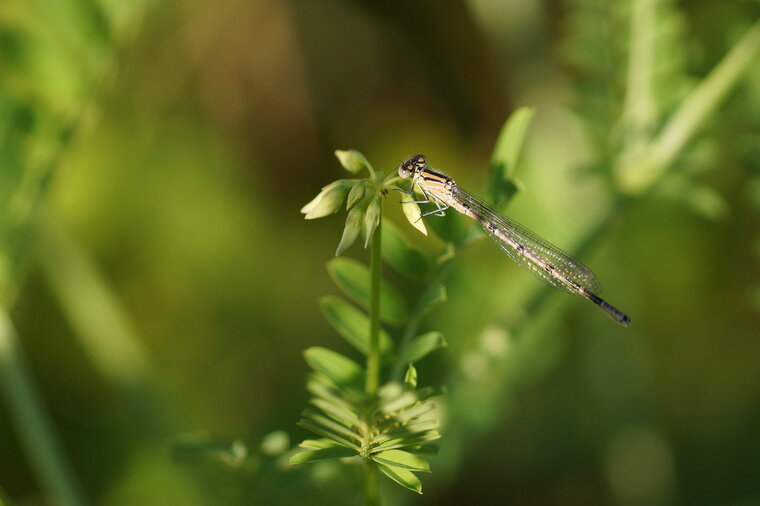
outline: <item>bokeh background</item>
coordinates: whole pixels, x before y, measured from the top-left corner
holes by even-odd
[[[387,482],[382,490],[387,504],[640,505],[760,505],[760,89],[760,60],[756,53],[732,80],[714,112],[695,122],[694,134],[646,191],[624,191],[616,172],[637,147],[625,125],[638,125],[655,136],[691,92],[758,22],[757,2],[654,1],[643,33],[631,33],[631,18],[641,2],[593,0],[241,1],[4,0],[0,5],[0,259],[3,403],[0,409],[0,490],[8,504],[197,505],[358,504],[361,496],[358,468],[333,464],[287,469],[287,451],[308,434],[294,425],[307,402],[303,349],[316,344],[352,354],[319,313],[319,296],[339,293],[324,269],[340,238],[344,215],[306,222],[298,211],[328,182],[346,176],[332,150],[358,148],[379,170],[392,171],[407,156],[420,151],[472,192],[485,194],[491,151],[504,121],[515,108],[529,105],[535,113],[515,175],[522,190],[510,202],[509,215],[577,255],[599,275],[608,299],[632,316],[631,328],[618,327],[587,303],[548,290],[485,240],[462,251],[447,283],[448,301],[430,316],[425,328],[442,330],[450,345],[419,365],[420,383],[446,385],[444,438],[420,497]],[[654,43],[649,106],[626,103],[648,83],[629,79],[630,48]],[[436,237],[423,237],[404,221],[393,194],[385,202],[386,215],[421,249],[433,253],[444,247]],[[232,450],[177,459],[176,438]],[[366,260],[366,251],[356,244],[346,255]]]

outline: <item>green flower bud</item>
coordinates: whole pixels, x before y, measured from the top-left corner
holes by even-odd
[[[376,196],[368,206],[364,218],[365,249],[368,246],[380,221],[381,209],[381,201],[379,196]]]
[[[341,206],[348,192],[349,187],[351,186],[347,180],[338,180],[324,187],[320,193],[310,202],[303,207],[300,212],[306,215],[304,219],[314,219],[323,217],[336,212]]]
[[[354,243],[361,230],[362,220],[364,212],[361,206],[356,206],[349,211],[341,240],[336,251],[336,256],[338,256]]]
[[[358,151],[354,150],[336,150],[334,153],[344,168],[350,172],[357,173],[366,167],[371,173],[372,172],[370,164],[364,155]]]
[[[348,195],[347,202],[347,209],[352,208],[356,203],[360,201],[363,196],[365,192],[365,185],[360,183],[353,186],[350,191]]]

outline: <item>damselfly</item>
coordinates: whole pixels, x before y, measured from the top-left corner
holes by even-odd
[[[614,320],[627,327],[631,322],[628,316],[595,294],[600,291],[600,285],[596,277],[590,269],[561,250],[524,227],[504,216],[488,204],[460,188],[453,179],[427,168],[427,158],[419,153],[399,166],[398,173],[401,178],[413,178],[409,194],[414,194],[415,185],[426,199],[415,203],[432,203],[436,206],[435,210],[423,214],[443,216],[448,207],[477,221],[493,240],[519,265],[550,285],[563,291],[583,298],[595,304]]]

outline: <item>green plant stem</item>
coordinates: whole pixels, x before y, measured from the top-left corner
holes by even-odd
[[[633,136],[637,145],[639,141],[646,142],[650,140],[651,131],[657,120],[657,113],[652,92],[652,82],[654,51],[655,0],[637,0],[632,4],[631,27],[629,40],[630,54],[628,62],[626,93],[622,118],[624,127]]]
[[[367,367],[365,391],[370,395],[374,395],[377,391],[379,386],[380,366],[379,338],[380,322],[380,294],[381,272],[381,255],[382,209],[382,198],[380,201],[380,219],[372,240],[372,245],[370,262],[371,280],[370,307],[370,328],[369,351],[367,362]]]
[[[737,83],[745,71],[751,67],[760,49],[760,20],[758,20],[710,73],[685,99],[642,156],[622,161],[617,171],[618,181],[622,189],[630,194],[640,195],[653,186],[672,163],[705,120],[715,109],[725,96]]]
[[[366,461],[364,467],[364,497],[366,506],[380,506],[378,484],[378,469],[374,462],[370,461]]]
[[[14,327],[5,309],[0,307],[0,382],[4,390],[9,412],[16,426],[16,430],[24,447],[30,463],[50,497],[51,503],[62,506],[77,506],[86,504],[84,496],[64,455],[63,451],[23,358]]]
[[[382,245],[381,241],[382,231],[382,199],[380,199],[380,218],[372,239],[372,244],[370,262],[371,281],[370,300],[370,328],[369,351],[367,359],[367,365],[365,391],[368,395],[373,396],[377,393],[380,380],[380,353],[379,348],[381,261]],[[371,460],[365,460],[364,467],[364,497],[366,506],[379,506],[380,502],[378,486],[378,471],[376,465]]]

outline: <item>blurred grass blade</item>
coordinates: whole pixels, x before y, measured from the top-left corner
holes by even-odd
[[[408,278],[416,280],[422,280],[426,278],[428,273],[428,263],[426,259],[420,251],[410,246],[407,240],[395,224],[388,220],[385,220],[382,228],[382,257],[384,261],[400,274]]]
[[[24,361],[15,330],[4,308],[0,308],[0,383],[4,391],[9,413],[15,423],[17,432],[30,464],[34,469],[48,495],[50,500],[65,506],[78,506],[85,505],[86,501],[69,465],[39,395],[33,380]]]
[[[368,310],[370,295],[370,273],[368,267],[355,260],[346,258],[336,258],[327,263],[328,272],[335,283],[348,295],[364,308]],[[380,296],[380,320],[395,325],[401,325],[408,317],[407,305],[401,293],[388,283],[381,279]]]
[[[447,345],[443,336],[440,332],[434,331],[416,337],[410,341],[402,353],[401,359],[403,363],[413,363],[423,358],[433,351]]]
[[[387,451],[379,452],[372,455],[372,459],[378,463],[408,469],[413,471],[430,472],[429,464],[426,460],[411,453],[401,450],[389,450]]]
[[[332,448],[327,448],[305,451],[297,453],[290,458],[289,465],[295,465],[313,462],[323,460],[337,459],[357,456],[357,452],[349,448],[339,447],[330,447]]]
[[[47,215],[38,235],[39,246],[36,250],[44,273],[51,287],[89,358],[102,376],[120,388],[145,382],[148,374],[149,362],[146,352],[128,316],[124,313],[120,303],[85,254],[68,234]]]
[[[348,303],[336,297],[326,296],[320,299],[320,306],[325,317],[337,332],[354,347],[366,356],[369,351],[369,317],[361,311]],[[379,338],[379,347],[381,354],[386,355],[391,350],[392,341],[387,333],[381,328]]]
[[[340,387],[360,387],[364,379],[364,370],[354,361],[338,353],[323,347],[310,347],[304,351],[304,356],[307,362],[314,370],[323,374]]]
[[[411,472],[403,468],[378,463],[378,467],[382,473],[392,480],[404,487],[412,491],[422,494],[422,485],[420,480]]]

